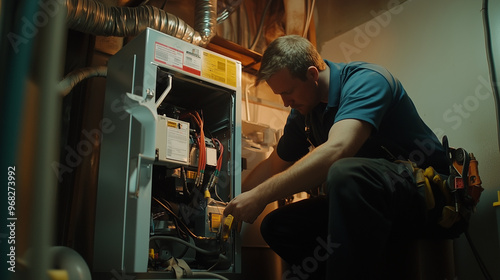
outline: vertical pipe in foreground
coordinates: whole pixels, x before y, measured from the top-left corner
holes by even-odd
[[[30,221],[31,232],[29,238],[30,247],[29,272],[29,279],[43,280],[48,278],[47,270],[51,268],[50,258],[47,257],[49,248],[53,245],[54,220],[56,197],[57,179],[51,167],[52,163],[57,161],[59,150],[61,107],[61,96],[56,88],[62,73],[63,58],[65,53],[65,43],[66,29],[65,20],[67,12],[65,6],[61,4],[59,11],[48,17],[47,25],[41,27],[37,40],[38,48],[35,49],[33,79],[36,88],[38,88],[39,96],[37,126],[37,138],[34,157],[33,211]]]

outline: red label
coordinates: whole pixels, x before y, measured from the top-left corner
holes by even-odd
[[[463,178],[459,177],[455,177],[455,189],[464,189]]]

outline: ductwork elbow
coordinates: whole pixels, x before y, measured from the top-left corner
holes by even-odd
[[[195,13],[195,27],[194,29],[178,17],[155,7],[145,5],[137,7],[109,7],[95,0],[66,0],[67,8],[67,26],[71,29],[95,35],[125,37],[132,36],[136,36],[148,27],[183,40],[203,47],[207,45],[215,34],[215,30],[217,22],[217,0],[196,0]]]
[[[217,0],[196,0],[195,9],[195,30],[199,33],[200,37],[200,45],[204,46],[208,44],[213,36],[215,35],[215,31],[217,23]]]

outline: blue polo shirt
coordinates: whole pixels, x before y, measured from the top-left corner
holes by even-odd
[[[363,62],[335,63],[325,60],[330,69],[330,85],[328,99],[328,103],[321,103],[305,116],[292,109],[285,125],[283,135],[280,139],[277,148],[277,154],[285,161],[296,161],[308,153],[311,145],[318,146],[325,142],[328,138],[329,130],[334,123],[346,119],[357,119],[370,123],[373,127],[373,133],[358,153],[357,157],[382,158],[390,158],[390,153],[395,159],[411,160],[422,167],[432,166],[440,172],[447,173],[448,169],[445,151],[439,140],[431,130],[420,117],[413,103],[399,81],[384,68],[378,65]]]

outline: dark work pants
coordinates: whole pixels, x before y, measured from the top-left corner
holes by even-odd
[[[426,211],[423,190],[417,189],[413,175],[405,166],[382,159],[347,158],[338,161],[331,166],[327,180],[327,195],[296,202],[277,209],[266,216],[261,226],[262,235],[271,248],[289,264],[288,270],[284,271],[282,279],[391,279],[384,267],[387,246],[392,240],[405,239],[417,236],[426,223]]]

